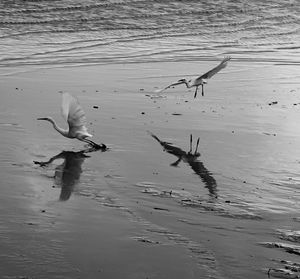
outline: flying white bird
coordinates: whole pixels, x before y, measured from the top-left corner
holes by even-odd
[[[196,98],[198,90],[198,88],[201,84],[202,88],[202,96],[204,96],[204,84],[208,83],[207,82],[207,79],[209,79],[221,70],[227,66],[227,62],[232,58],[230,57],[225,57],[220,64],[206,73],[194,79],[188,81],[185,79],[181,79],[174,83],[157,92],[161,92],[171,87],[182,84],[185,84],[187,88],[196,87],[195,93],[194,94],[194,98]]]
[[[77,99],[69,93],[62,93],[62,103],[61,110],[63,118],[67,121],[69,128],[65,129],[58,127],[54,120],[50,117],[44,117],[36,119],[38,120],[44,120],[49,121],[58,132],[65,137],[70,138],[76,138],[81,141],[85,142],[89,144],[96,149],[106,149],[106,145],[102,144],[100,146],[86,137],[92,137],[92,135],[88,133],[87,129],[85,125],[86,123],[86,119],[85,114]]]

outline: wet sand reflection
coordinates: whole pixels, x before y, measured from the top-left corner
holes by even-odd
[[[55,172],[54,176],[55,184],[61,187],[61,191],[60,195],[59,200],[66,201],[70,198],[75,186],[79,181],[82,171],[82,165],[86,158],[91,157],[85,154],[88,153],[93,152],[96,150],[93,148],[88,149],[76,152],[72,151],[64,151],[54,156],[47,161],[43,162],[34,161],[34,163],[44,167],[52,163],[56,160],[63,159],[63,163],[59,165],[55,168]]]
[[[192,146],[193,138],[190,134],[190,148],[188,152],[185,151],[180,148],[175,146],[171,143],[162,141],[155,135],[149,132],[152,137],[159,142],[166,152],[178,157],[176,161],[170,164],[170,165],[175,167],[178,166],[181,161],[186,162],[191,168],[201,179],[205,185],[209,192],[210,196],[217,198],[217,183],[215,179],[212,175],[210,171],[204,166],[203,162],[199,160],[200,154],[198,151],[199,144],[200,142],[200,138],[197,139],[195,150],[196,151],[192,152]]]

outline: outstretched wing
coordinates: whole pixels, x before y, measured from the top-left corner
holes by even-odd
[[[80,132],[87,135],[88,136],[92,136],[88,134],[86,126],[86,119],[85,114],[77,99],[75,97],[68,93],[63,93],[62,96],[62,114],[64,118],[68,123],[70,132]]]
[[[227,66],[227,62],[232,58],[230,57],[225,57],[219,65],[209,71],[198,78],[197,77],[197,81],[199,78],[199,80],[208,79],[210,78],[221,70]]]

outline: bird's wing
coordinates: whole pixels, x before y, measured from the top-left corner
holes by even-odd
[[[198,78],[196,79],[199,80],[208,79],[210,78],[217,73],[222,69],[226,67],[227,66],[227,62],[232,58],[230,57],[225,57],[219,65],[209,71]]]
[[[85,114],[77,99],[75,97],[68,93],[63,93],[62,96],[62,114],[65,119],[68,123],[69,127],[69,129],[87,132],[87,130],[85,126],[86,122],[86,119]]]

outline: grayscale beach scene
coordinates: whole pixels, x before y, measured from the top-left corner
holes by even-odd
[[[59,0],[0,0],[0,91],[0,279],[93,279],[99,278],[118,279],[227,279],[300,278],[300,2],[296,0],[197,0]]]

